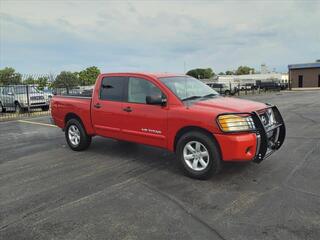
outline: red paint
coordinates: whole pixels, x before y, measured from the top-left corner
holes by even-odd
[[[234,112],[248,112],[255,111],[266,108],[266,104],[236,98],[220,97],[203,101],[187,106],[178,99],[157,77],[177,76],[178,75],[166,74],[128,73],[99,74],[93,93],[92,99],[54,96],[51,103],[53,120],[60,128],[64,128],[66,121],[66,116],[71,113],[77,115],[81,120],[88,134],[92,135],[96,135],[141,143],[159,147],[174,151],[174,144],[177,133],[182,129],[186,127],[195,127],[203,129],[211,133],[218,143],[221,150],[223,161],[247,161],[252,160],[255,155],[256,147],[256,135],[252,133],[225,134],[219,128],[216,122],[216,117],[220,114]],[[167,97],[167,106],[160,106],[134,103],[107,101],[99,100],[99,92],[102,78],[107,76],[124,76],[144,78],[158,86]],[[128,113],[122,110],[127,107],[131,107],[133,111]],[[92,107],[98,103],[102,106],[99,109]],[[158,132],[151,132],[147,129],[156,130]]]

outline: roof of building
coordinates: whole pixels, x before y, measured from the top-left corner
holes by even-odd
[[[288,65],[288,68],[291,69],[300,69],[315,68],[320,68],[320,62],[312,62],[314,63],[310,63],[294,64]]]

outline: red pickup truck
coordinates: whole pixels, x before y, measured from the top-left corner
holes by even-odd
[[[79,151],[86,149],[90,145],[92,136],[100,136],[150,145],[166,149],[176,153],[178,159],[186,173],[192,177],[202,179],[208,178],[211,174],[219,172],[224,161],[247,161],[260,162],[282,146],[285,138],[285,125],[277,107],[262,103],[221,96],[207,85],[196,79],[189,76],[172,74],[128,73],[99,74],[91,97],[75,96],[54,96],[51,101],[52,117],[55,124],[64,130],[67,143],[72,150]]]

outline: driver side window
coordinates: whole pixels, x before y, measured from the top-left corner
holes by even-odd
[[[128,102],[135,103],[142,103],[146,104],[146,97],[149,96],[161,96],[163,95],[160,89],[152,83],[144,79],[131,77],[129,78],[128,87]]]

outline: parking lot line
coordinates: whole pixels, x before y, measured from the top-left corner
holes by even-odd
[[[27,123],[36,125],[40,125],[45,126],[58,128],[57,127],[56,125],[43,123],[36,122],[24,120],[17,120],[17,122]]]

